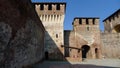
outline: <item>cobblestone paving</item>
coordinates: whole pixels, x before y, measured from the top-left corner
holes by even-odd
[[[34,65],[34,68],[120,68],[120,59],[101,59],[97,60],[87,60],[83,62],[64,62],[50,61],[44,61],[43,63],[39,64],[38,63],[35,67]]]

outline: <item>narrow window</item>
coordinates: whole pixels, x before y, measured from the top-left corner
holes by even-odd
[[[86,21],[87,26],[89,23],[87,18]]]
[[[56,9],[59,10],[60,10],[60,4],[57,4],[57,5]]]
[[[48,7],[48,10],[52,10],[52,6],[51,3]]]
[[[58,38],[58,34],[56,34],[56,38]]]
[[[44,10],[44,5],[42,4],[41,3],[40,10]]]

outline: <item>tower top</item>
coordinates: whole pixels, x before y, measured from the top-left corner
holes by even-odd
[[[60,15],[65,13],[66,9],[66,3],[64,2],[35,2],[33,3],[37,11],[40,15]]]
[[[65,4],[66,6],[66,2],[32,2],[35,4]]]
[[[72,24],[75,25],[98,25],[99,21],[99,17],[75,17]]]

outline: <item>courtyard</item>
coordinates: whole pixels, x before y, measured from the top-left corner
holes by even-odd
[[[120,68],[120,59],[88,59],[82,62],[70,62],[64,61],[66,62],[62,61],[45,61],[42,63],[37,64],[32,68]]]

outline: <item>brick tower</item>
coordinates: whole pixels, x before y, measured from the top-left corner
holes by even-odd
[[[61,47],[61,45],[64,45],[64,25],[63,27],[64,23],[65,11],[66,7],[66,3],[60,2],[54,2],[56,3],[52,2],[45,2],[43,3],[33,3],[35,4],[35,8],[38,14],[38,15],[42,22],[46,30],[45,35],[45,53],[46,59],[58,59],[62,60],[63,58],[64,52],[64,48]]]
[[[93,58],[93,59],[97,58],[101,58],[101,50],[100,35],[99,22],[99,18],[93,17],[76,17],[75,19],[74,17],[73,26],[73,31],[68,33],[71,33],[69,34],[69,38],[68,38],[69,40],[67,44],[64,45],[69,45],[70,49],[69,47],[70,51],[69,49],[69,55],[73,62],[73,60],[81,61],[83,59],[87,59],[91,58],[89,59]],[[67,31],[64,33],[68,35],[66,32],[69,32]],[[65,41],[67,41],[66,38]],[[70,41],[72,42],[69,42]]]

